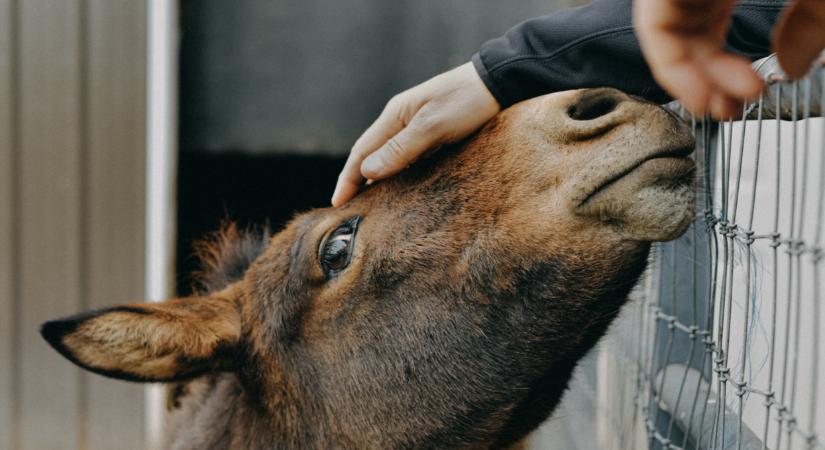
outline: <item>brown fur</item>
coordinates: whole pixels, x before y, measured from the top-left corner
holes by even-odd
[[[191,380],[172,387],[168,447],[177,449],[466,448],[502,448],[516,444],[553,411],[577,362],[603,334],[645,266],[650,241],[674,238],[684,231],[692,216],[692,163],[684,157],[693,145],[688,130],[666,111],[613,90],[571,91],[534,99],[505,110],[473,138],[418,163],[398,177],[372,186],[343,208],[314,210],[299,216],[266,244],[260,234],[246,239],[232,227],[200,250],[208,265],[204,297],[106,310],[44,324],[43,335],[61,352],[79,365],[106,375],[135,380]],[[361,217],[348,266],[338,273],[325,272],[318,256],[327,235],[355,216]]]

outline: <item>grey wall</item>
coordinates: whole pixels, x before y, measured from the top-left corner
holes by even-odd
[[[499,0],[184,0],[182,10],[181,141],[183,151],[207,151],[345,153],[361,131],[366,128],[393,94],[468,60],[485,40],[498,36],[523,19],[544,14],[569,5],[585,3],[580,0],[527,0],[507,2]]]
[[[143,447],[143,389],[140,385],[117,382],[83,372],[47,346],[37,331],[42,321],[143,297],[144,205],[145,2],[129,0],[0,0],[0,449],[137,449]]]

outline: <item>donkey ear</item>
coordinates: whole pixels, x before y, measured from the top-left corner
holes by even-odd
[[[41,329],[42,336],[61,354],[79,366],[105,376],[132,381],[165,382],[188,379],[208,371],[232,370],[241,327],[237,302],[230,298],[214,296],[176,299],[163,302],[118,306],[45,323]]]

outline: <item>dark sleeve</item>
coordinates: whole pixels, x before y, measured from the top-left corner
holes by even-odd
[[[655,82],[645,61],[632,27],[631,0],[598,0],[588,5],[525,21],[510,30],[503,36],[486,42],[472,58],[473,64],[488,88],[502,106],[506,107],[522,100],[553,92],[588,87],[615,87],[628,93],[661,103],[669,101],[669,96]],[[733,13],[731,29],[727,37],[728,50],[754,60],[769,55],[771,32],[785,2],[764,0],[751,0],[738,4]]]

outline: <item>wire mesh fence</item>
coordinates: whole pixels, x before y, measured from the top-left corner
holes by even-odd
[[[696,157],[701,169],[697,215],[692,227],[681,239],[655,247],[651,270],[599,352],[598,404],[600,447],[614,449],[825,449],[825,361],[823,299],[825,288],[822,271],[825,200],[825,127],[820,116],[825,104],[825,71],[820,65],[805,80],[784,81],[774,61],[768,59],[758,67],[769,83],[761,99],[745,106],[740,120],[717,123],[690,118],[697,140]]]

